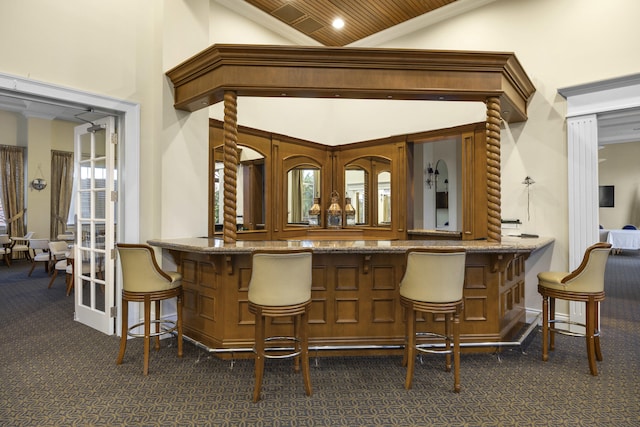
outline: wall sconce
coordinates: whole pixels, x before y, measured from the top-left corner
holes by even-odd
[[[435,183],[434,176],[434,170],[432,167],[431,163],[429,163],[426,172],[427,179],[426,177],[426,184],[430,190]]]
[[[47,184],[46,180],[39,178],[35,178],[31,183],[31,187],[36,190],[39,191],[44,190],[42,189],[46,188]]]
[[[438,180],[439,172],[437,168],[434,170],[432,167],[431,163],[429,163],[426,173],[427,175],[426,183],[429,189],[430,189],[436,184]]]
[[[333,191],[331,194],[331,204],[327,212],[327,228],[335,228],[339,229],[342,225],[342,211],[340,206],[338,202],[339,196],[338,191]]]
[[[320,198],[314,198],[314,203],[310,210],[309,211],[309,225],[313,227],[319,227],[321,224],[321,215]]]
[[[526,176],[522,184],[526,185],[527,189],[527,219],[530,220],[530,186],[536,182],[529,176]]]

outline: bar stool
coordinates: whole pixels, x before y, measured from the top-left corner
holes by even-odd
[[[577,337],[585,337],[590,371],[592,375],[598,376],[596,360],[603,361],[600,345],[599,316],[599,303],[605,299],[604,286],[604,275],[607,261],[612,245],[608,243],[597,243],[587,248],[579,268],[571,272],[542,272],[538,274],[538,291],[543,299],[542,310],[543,314],[542,327],[542,361],[548,361],[548,350],[555,350],[555,333]],[[555,298],[571,301],[586,302],[586,323],[582,323],[555,319]],[[566,327],[558,328],[555,324],[574,325],[585,327],[585,333],[581,333],[567,329]]]
[[[181,284],[182,275],[178,272],[168,271],[163,271],[158,265],[152,248],[147,245],[118,243],[117,247],[122,268],[123,283],[122,298],[122,327],[119,354],[117,360],[118,365],[122,363],[126,348],[127,336],[144,337],[144,364],[143,371],[144,375],[148,375],[150,338],[155,336],[155,349],[160,350],[160,335],[177,331],[178,358],[183,356],[182,342],[182,322],[183,290]],[[128,327],[128,302],[143,302],[144,308],[144,321]],[[160,318],[160,301],[176,297],[177,322]],[[155,320],[151,320],[151,302],[155,302]],[[144,325],[144,334],[134,333],[134,328]],[[155,323],[155,332],[151,332],[151,323]]]
[[[416,352],[446,354],[446,371],[451,371],[451,357],[453,353],[454,383],[454,392],[460,392],[460,348],[459,319],[463,306],[463,289],[465,273],[465,261],[466,255],[464,249],[439,249],[418,248],[408,250],[406,254],[406,270],[400,284],[400,300],[406,311],[406,341],[402,364],[407,367],[405,389],[411,389],[415,362]],[[416,331],[416,312],[444,315],[444,333]],[[444,348],[436,348],[432,340],[444,340]],[[418,342],[418,338],[431,338],[430,342]],[[453,348],[450,347],[453,340]]]
[[[308,249],[279,251],[257,251],[252,254],[252,268],[248,293],[249,311],[255,315],[255,381],[253,402],[257,402],[260,398],[261,387],[263,378],[265,358],[295,358],[294,368],[296,372],[300,370],[300,360],[302,365],[302,372],[306,395],[312,395],[308,354],[308,321],[306,317],[311,305],[312,265],[312,251]],[[293,318],[293,336],[265,336],[266,318],[270,319],[289,316]],[[282,342],[293,342],[293,350],[273,346],[282,344]],[[275,354],[267,354],[267,350],[273,350]]]

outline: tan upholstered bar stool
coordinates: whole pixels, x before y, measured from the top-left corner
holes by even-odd
[[[454,392],[460,392],[460,346],[459,319],[463,306],[463,289],[465,273],[465,262],[466,254],[464,249],[438,249],[420,248],[407,250],[406,259],[406,270],[400,284],[400,300],[406,311],[406,341],[403,359],[403,366],[407,366],[405,389],[411,389],[415,362],[417,352],[446,354],[446,371],[451,371],[451,357],[453,353],[454,385]],[[417,331],[416,316],[418,312],[444,316],[444,333]],[[444,340],[444,348],[435,348],[435,341]],[[430,342],[419,342],[417,338],[431,338]]]
[[[542,339],[543,343],[542,356],[543,361],[548,361],[548,350],[555,350],[555,333],[572,336],[585,337],[590,371],[593,376],[598,375],[596,361],[603,361],[600,345],[599,316],[599,303],[605,299],[604,286],[604,275],[607,261],[611,248],[611,243],[596,243],[588,248],[579,267],[572,272],[542,272],[538,274],[538,291],[542,296],[543,300],[542,309],[543,314],[542,327]],[[586,324],[582,323],[555,319],[555,298],[571,301],[586,302]],[[576,332],[564,327],[559,329],[555,324],[574,325],[585,327],[585,333]]]
[[[160,335],[177,331],[178,358],[183,356],[182,340],[182,319],[183,291],[181,283],[182,276],[179,272],[163,271],[158,265],[152,248],[147,245],[118,243],[117,247],[122,268],[123,283],[122,298],[122,327],[119,353],[116,364],[121,364],[126,350],[127,336],[144,337],[144,375],[148,375],[149,360],[150,338],[155,336],[155,349],[160,350]],[[144,322],[128,327],[128,302],[143,302],[144,308]],[[177,321],[161,319],[160,310],[161,300],[176,298]],[[134,328],[144,325],[144,334],[133,333]],[[155,320],[151,320],[151,302],[155,302]],[[151,332],[151,323],[155,323],[155,332]]]
[[[249,311],[255,315],[255,381],[253,402],[259,401],[264,370],[265,358],[296,358],[294,367],[297,372],[301,361],[306,396],[312,395],[308,351],[308,323],[307,316],[311,303],[312,267],[312,251],[307,249],[274,251],[257,251],[252,254],[252,269],[248,293]],[[270,319],[289,316],[293,318],[293,336],[265,336],[266,319]],[[293,343],[293,351],[283,350],[282,342]],[[279,350],[267,355],[268,345],[278,345]]]

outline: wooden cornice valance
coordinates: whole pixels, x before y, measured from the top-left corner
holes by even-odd
[[[195,111],[221,101],[225,91],[234,91],[239,96],[368,99],[389,99],[445,101],[485,101],[489,97],[499,97],[503,119],[509,122],[525,121],[527,117],[526,108],[535,88],[514,54],[501,52],[450,51],[366,48],[277,46],[265,45],[236,45],[222,44],[209,47],[170,70],[166,73],[174,85],[175,109]]]

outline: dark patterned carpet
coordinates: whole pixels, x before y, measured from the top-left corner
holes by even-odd
[[[400,357],[347,357],[312,360],[313,397],[305,397],[302,378],[292,372],[290,361],[267,361],[261,402],[252,404],[253,368],[252,360],[222,361],[185,342],[184,359],[177,359],[174,340],[165,340],[160,352],[152,352],[149,377],[142,376],[142,340],[130,340],[123,365],[115,366],[119,341],[73,321],[73,300],[64,295],[64,279],[60,277],[52,289],[47,289],[48,279],[40,268],[27,278],[28,264],[23,260],[9,268],[0,264],[0,338],[3,346],[0,373],[0,426],[450,426],[640,426],[640,255],[634,252],[610,257],[607,270],[606,299],[602,306],[602,348],[605,360],[598,363],[599,377],[590,376],[583,339],[560,336],[548,363],[541,362],[540,332],[536,331],[524,352],[517,348],[503,352],[500,358],[490,354],[463,354],[461,364],[462,393],[452,393],[453,374],[444,372],[442,356],[424,357],[424,365],[417,364],[412,391],[403,389],[405,370],[400,365]]]

